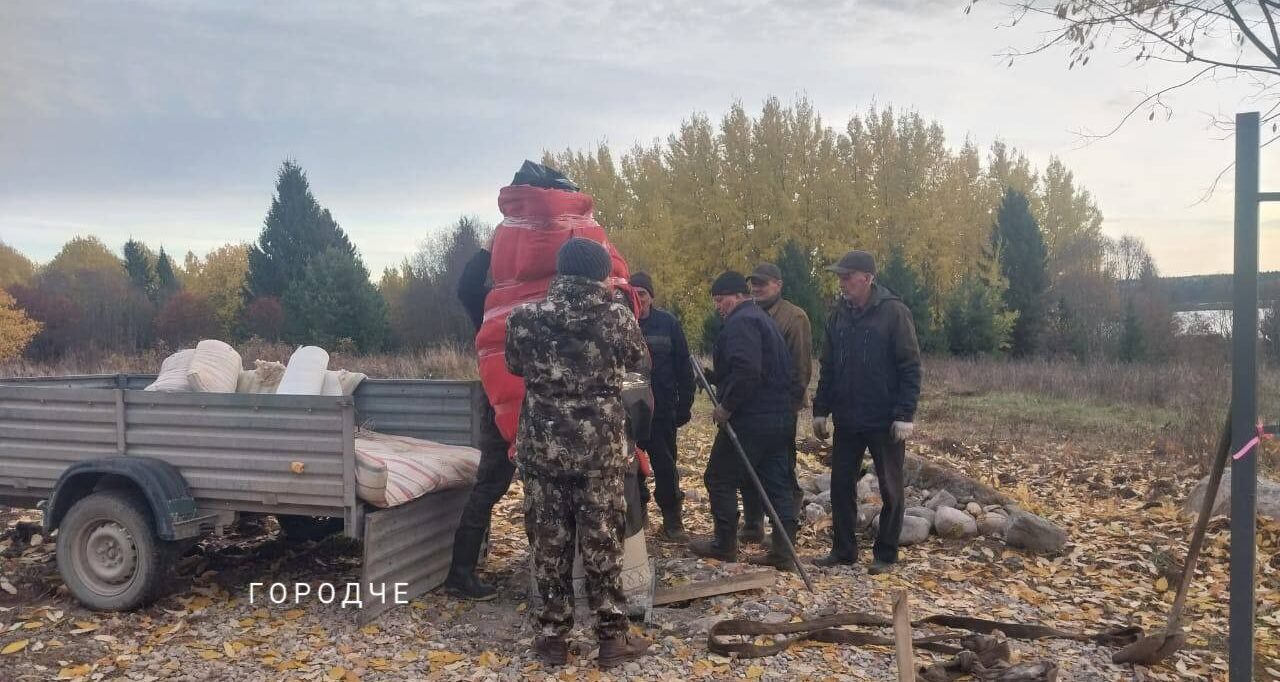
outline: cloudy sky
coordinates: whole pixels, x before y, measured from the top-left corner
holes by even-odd
[[[1008,14],[996,0],[984,0],[967,16],[964,0],[603,0],[573,4],[545,0],[233,2],[226,0],[103,1],[9,0],[0,5],[0,239],[43,262],[75,234],[94,233],[116,246],[131,236],[180,254],[256,237],[268,205],[281,159],[295,157],[308,172],[314,192],[354,239],[374,272],[398,261],[436,230],[465,213],[497,221],[496,195],[522,161],[548,149],[583,148],[605,140],[616,149],[666,135],[693,111],[717,117],[736,99],[755,111],[767,96],[806,96],[835,127],[874,103],[912,109],[943,124],[954,146],[968,136],[984,147],[997,137],[1023,150],[1040,168],[1056,153],[1098,199],[1108,234],[1144,237],[1166,274],[1229,271],[1231,264],[1231,176],[1228,172],[1211,202],[1195,203],[1233,155],[1233,144],[1205,128],[1210,116],[1234,113],[1247,89],[1240,81],[1213,82],[1173,96],[1171,121],[1138,119],[1103,141],[1083,146],[1076,130],[1108,130],[1140,95],[1188,74],[1181,65],[1133,64],[1131,56],[1098,55],[1087,68],[1068,71],[1064,54],[1050,53],[1007,67],[994,56],[1007,47],[1035,44],[1038,26],[1001,27]],[[1264,209],[1263,268],[1280,269],[1280,212]],[[1263,189],[1280,190],[1280,149],[1264,149]]]

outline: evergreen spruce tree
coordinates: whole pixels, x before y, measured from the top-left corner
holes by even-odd
[[[171,260],[162,246],[155,266],[156,278],[156,302],[162,305],[170,298],[181,290],[181,284],[173,267]]]
[[[132,285],[149,299],[155,302],[157,293],[157,276],[151,255],[144,243],[131,239],[124,246],[123,250],[124,258],[124,266]]]
[[[802,245],[790,239],[781,250],[777,263],[783,279],[783,298],[803,309],[809,318],[815,349],[820,345],[824,330],[827,312],[813,260]]]
[[[1040,347],[1046,319],[1045,293],[1049,282],[1046,266],[1047,250],[1043,236],[1024,193],[1007,188],[999,209],[992,239],[999,246],[1000,269],[1008,284],[1003,296],[1006,307],[1018,313],[1010,341],[1012,355],[1025,357],[1034,354]]]
[[[351,257],[356,253],[348,238],[327,210],[320,206],[311,192],[305,172],[295,161],[286,160],[277,175],[276,193],[257,243],[250,249],[247,288],[250,300],[264,296],[281,296],[302,274],[311,259],[330,248],[335,248]]]
[[[340,246],[324,251],[309,262],[300,276],[291,283],[283,298],[286,339],[293,343],[317,345],[328,348],[338,348],[349,341],[360,351],[369,352],[382,350],[389,332],[386,303],[370,280],[368,271],[359,258]]]

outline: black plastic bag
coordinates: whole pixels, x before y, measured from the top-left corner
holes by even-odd
[[[514,176],[511,185],[526,185],[575,192],[579,191],[579,187],[571,181],[561,172],[547,166],[526,160]]]

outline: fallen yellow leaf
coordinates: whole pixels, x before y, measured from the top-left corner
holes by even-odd
[[[752,665],[747,669],[746,674],[747,679],[758,679],[762,677],[764,673],[764,669],[757,665]]]
[[[346,669],[340,666],[336,666],[329,669],[327,673],[327,680],[334,681],[341,680],[347,673]]]
[[[200,650],[198,653],[201,658],[205,660],[212,660],[220,658],[224,655],[220,652],[208,650]]]
[[[92,670],[91,666],[87,664],[81,664],[83,665],[63,667],[59,672],[58,679],[72,679],[88,675]]]
[[[1155,589],[1159,592],[1163,592],[1167,591],[1169,586],[1167,578],[1162,576],[1158,578],[1155,584]]]
[[[21,651],[26,648],[30,640],[26,639],[22,639],[10,643],[0,650],[0,655],[10,655]]]
[[[370,636],[376,635],[380,632],[379,628],[375,625],[370,624],[363,627],[359,630],[364,634]]]
[[[288,620],[295,620],[303,616],[305,612],[301,609],[291,609],[293,610],[285,611],[284,618]]]
[[[464,655],[452,652],[444,651],[432,651],[428,653],[428,661],[434,665],[447,665],[466,659]]]

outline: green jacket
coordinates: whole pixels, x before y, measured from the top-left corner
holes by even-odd
[[[798,412],[804,408],[808,389],[812,375],[812,331],[809,318],[803,309],[780,297],[773,302],[761,301],[759,303],[777,325],[787,345],[790,362],[792,383],[791,396],[792,411]]]

